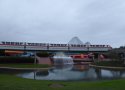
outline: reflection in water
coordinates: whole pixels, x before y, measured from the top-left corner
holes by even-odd
[[[125,78],[125,71],[119,71],[107,70],[101,69],[89,68],[89,66],[87,65],[79,65],[81,66],[76,65],[72,66],[74,65],[67,65],[63,66],[55,66],[50,69],[45,71],[46,70],[42,71],[44,70],[38,70],[30,72],[17,74],[17,76],[25,78],[27,78],[39,80],[94,80],[109,79],[121,78]]]
[[[125,71],[122,71],[110,70],[99,69],[95,69],[95,71],[97,75],[97,79],[114,79],[119,78],[124,78],[125,76],[124,77],[122,76],[125,75]]]
[[[42,71],[36,72],[36,76],[45,76],[49,75],[49,73],[46,69],[45,71]]]

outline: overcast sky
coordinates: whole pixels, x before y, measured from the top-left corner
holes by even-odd
[[[87,42],[88,41],[92,43],[90,44],[108,44],[112,46],[113,47],[118,47],[122,45],[125,45],[125,0],[0,0],[0,41],[16,41],[20,42],[25,41],[25,42],[56,43],[68,43],[68,42],[72,37],[76,36],[80,38],[83,43]]]

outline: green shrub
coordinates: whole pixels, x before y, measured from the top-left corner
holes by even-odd
[[[94,63],[99,66],[107,66],[120,67],[124,67],[125,66],[123,62],[121,61],[103,61],[99,62]]]
[[[34,58],[28,57],[13,57],[9,56],[7,57],[0,57],[0,63],[34,63]]]
[[[36,55],[40,57],[49,57],[49,53],[47,52],[38,52]]]
[[[4,56],[5,55],[5,51],[4,50],[0,50],[0,56]]]

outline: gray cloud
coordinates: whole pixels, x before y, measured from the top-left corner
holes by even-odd
[[[125,20],[125,1],[123,0],[0,0],[0,41],[25,41],[32,42],[61,43],[67,43],[72,37],[77,36],[84,42],[89,41],[93,44],[109,44],[114,47],[118,47],[125,44],[124,40],[125,36],[124,34],[125,32],[125,24],[124,26]]]

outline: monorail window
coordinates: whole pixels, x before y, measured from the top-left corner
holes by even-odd
[[[110,47],[108,44],[107,47]]]
[[[10,45],[10,42],[5,42],[5,45]]]
[[[73,43],[72,45],[71,43],[71,47],[74,47]]]
[[[35,44],[31,43],[29,44],[32,46]]]
[[[68,45],[66,44],[61,44],[61,47],[66,47]]]
[[[39,43],[39,46],[42,46],[42,43]]]
[[[99,47],[99,45],[96,45],[96,47]]]
[[[42,46],[47,46],[47,44],[42,44]]]
[[[7,45],[10,45],[10,42],[6,42]]]
[[[12,42],[11,41],[11,45],[14,45],[16,43]]]
[[[34,46],[39,46],[39,43],[34,43]]]
[[[24,43],[19,42],[15,42],[15,45],[22,45]]]
[[[93,47],[93,45],[90,45],[90,47]]]
[[[61,47],[63,47],[63,44],[60,44]]]
[[[34,46],[40,46],[40,44],[38,43],[34,43]]]
[[[36,43],[32,43],[33,46],[36,46]]]
[[[59,44],[60,48],[61,47],[65,46],[63,44]]]
[[[39,46],[39,43],[26,43],[30,46]]]
[[[78,47],[80,47],[80,45],[75,45]]]
[[[63,44],[59,44],[61,45],[62,48],[63,46]]]
[[[64,47],[68,46],[66,45],[68,44],[63,44]]]
[[[54,48],[56,45],[57,44],[53,44]]]
[[[74,45],[74,47],[77,47],[77,45]]]
[[[52,47],[55,45],[51,44],[49,45]]]
[[[66,47],[69,45],[65,44]]]
[[[56,47],[58,47],[58,44],[55,44]]]
[[[87,45],[84,45],[84,47],[87,47]]]
[[[2,44],[6,44],[6,43],[2,41]]]
[[[61,44],[56,44],[57,47],[61,46],[59,45]]]
[[[84,47],[84,45],[81,45],[81,47]]]
[[[93,45],[90,45],[90,47],[93,47]]]
[[[26,43],[30,46],[33,44],[31,43]]]
[[[19,45],[19,42],[13,42],[14,45]]]

